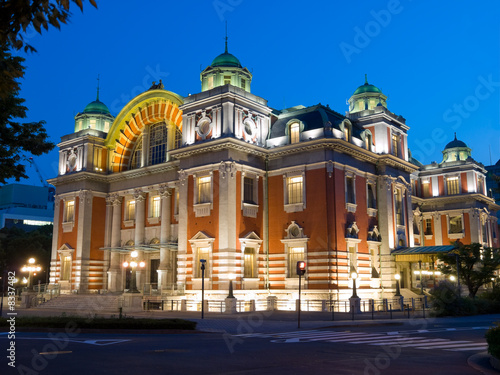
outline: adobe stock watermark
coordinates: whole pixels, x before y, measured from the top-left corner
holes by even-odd
[[[140,85],[135,86],[131,89],[130,94],[122,94],[119,99],[115,99],[110,106],[111,111],[115,113],[119,113],[123,107],[132,99],[138,95],[146,91],[151,87],[153,82],[158,83],[162,78],[163,80],[170,75],[170,73],[162,71],[159,63],[153,68],[149,65],[145,68],[146,72],[143,78]]]
[[[238,6],[244,1],[242,0],[213,0],[212,4],[221,22],[225,20],[225,13],[229,12],[233,12],[236,8]]]
[[[462,125],[464,120],[469,118],[472,114],[480,108],[481,103],[489,99],[500,87],[500,81],[495,81],[492,74],[486,76],[480,75],[477,79],[477,84],[473,91],[460,102],[454,104],[443,112],[442,120],[446,123],[445,128],[441,127],[434,127],[430,132],[430,137],[423,139],[416,139],[414,144],[418,147],[412,149],[412,156],[418,160],[424,160],[428,157],[439,151],[437,147],[447,141],[451,140],[450,128],[454,131],[458,130]]]
[[[348,64],[351,63],[353,55],[361,53],[363,49],[369,46],[373,39],[377,37],[383,30],[389,26],[394,16],[400,14],[404,9],[404,8],[400,0],[389,0],[385,8],[377,11],[373,10],[370,11],[371,19],[362,28],[358,26],[354,27],[354,35],[352,43],[340,42],[339,46]]]

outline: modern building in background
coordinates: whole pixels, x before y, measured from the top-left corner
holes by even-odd
[[[49,225],[53,223],[54,215],[54,205],[55,189],[51,186],[36,186],[20,184],[9,184],[0,187],[0,228],[9,228],[16,227],[28,231],[34,230],[43,225]]]
[[[349,110],[344,114],[320,104],[309,107],[300,106],[279,110],[269,107],[266,99],[251,93],[252,75],[227,49],[200,73],[202,92],[184,98],[163,88],[161,81],[130,101],[115,118],[98,98],[75,117],[75,132],[63,137],[59,145],[59,175],[49,181],[57,187],[50,283],[60,285],[63,291],[96,292],[102,290],[119,293],[130,289],[134,280],[139,290],[152,290],[198,300],[202,283],[201,259],[206,261],[204,282],[207,300],[224,298],[232,281],[237,298],[250,300],[274,296],[295,301],[299,279],[294,268],[298,260],[306,260],[308,269],[302,280],[305,299],[346,299],[352,295],[352,272],[357,274],[358,294],[364,298],[380,298],[394,295],[396,272],[402,276],[402,288],[416,288],[420,282],[413,269],[433,271],[437,252],[449,250],[451,241],[476,242],[498,247],[498,231],[495,213],[499,207],[486,195],[485,168],[472,159],[467,145],[455,139],[445,148],[443,163],[424,166],[411,158],[408,148],[409,127],[405,119],[387,109],[387,96],[366,80],[349,98]],[[139,266],[131,273],[130,264]]]

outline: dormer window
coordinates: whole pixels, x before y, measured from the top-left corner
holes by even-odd
[[[344,128],[344,137],[346,141],[350,141],[351,137],[351,131],[350,127],[346,125]]]
[[[300,140],[300,127],[299,123],[295,122],[290,125],[290,142],[291,144],[298,143]]]

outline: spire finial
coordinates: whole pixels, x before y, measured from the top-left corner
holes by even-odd
[[[100,90],[99,86],[100,76],[98,73],[97,82],[97,99],[95,100],[99,101],[99,88]]]
[[[368,84],[367,78],[367,74],[365,74],[365,84]]]
[[[227,28],[227,21],[226,19],[225,26],[225,32],[226,30],[225,39],[225,53],[228,53],[228,43]]]
[[[455,131],[454,136],[454,140],[457,140],[456,133]]]

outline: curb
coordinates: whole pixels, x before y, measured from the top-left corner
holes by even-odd
[[[491,356],[486,352],[481,352],[471,356],[467,360],[468,365],[485,375],[499,375],[500,371],[494,369],[490,363]]]

